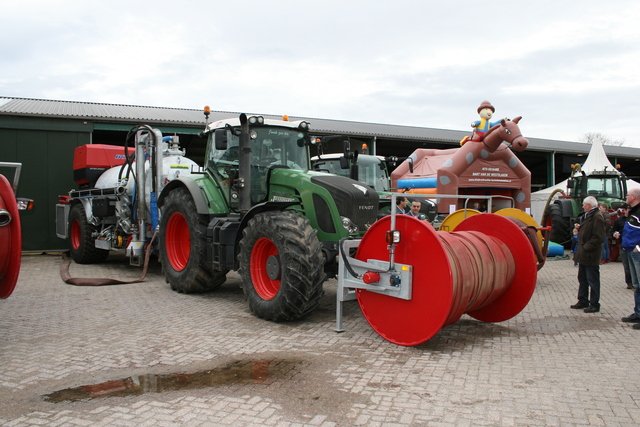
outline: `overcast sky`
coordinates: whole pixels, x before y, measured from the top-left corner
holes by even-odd
[[[486,99],[496,107],[496,117],[523,116],[520,128],[527,137],[577,141],[586,133],[595,132],[640,148],[640,139],[635,128],[640,116],[640,2],[636,0],[607,2],[586,0],[489,1],[286,1],[177,1],[3,0],[0,30],[0,96],[199,109],[208,104],[215,110],[382,123],[470,131],[470,122],[479,118],[475,109]]]

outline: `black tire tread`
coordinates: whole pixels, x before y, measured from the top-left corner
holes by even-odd
[[[272,321],[292,321],[307,317],[318,307],[323,291],[322,286],[325,280],[324,261],[316,230],[311,227],[309,221],[290,211],[274,211],[259,214],[252,218],[243,232],[243,237],[240,243],[240,263],[239,274],[241,275],[243,292],[252,312],[259,317]],[[282,271],[280,289],[272,300],[264,300],[258,295],[253,286],[249,261],[254,244],[261,237],[268,237],[277,247],[280,255]]]
[[[76,203],[70,209],[68,221],[68,235],[70,243],[70,253],[73,260],[78,264],[94,264],[104,262],[108,257],[109,251],[104,249],[96,248],[94,242],[93,233],[97,232],[97,228],[89,222],[86,216],[86,211],[81,203]],[[79,247],[74,249],[71,242],[71,233],[72,225],[75,220],[80,224],[81,241]]]
[[[551,219],[551,226],[550,241],[562,245],[566,248],[570,247],[571,241],[571,235],[572,231],[570,225],[570,218],[562,216],[562,206],[556,203],[554,203],[549,205],[548,210],[548,214]]]
[[[180,293],[203,293],[218,289],[226,280],[227,271],[213,270],[208,264],[206,254],[206,229],[209,218],[197,214],[195,203],[189,192],[186,188],[178,188],[170,192],[166,197],[163,207],[159,230],[159,257],[166,280],[170,285],[171,289]],[[191,240],[191,250],[189,262],[183,271],[176,271],[171,265],[168,259],[165,244],[166,225],[171,215],[181,213],[186,219],[189,229]]]

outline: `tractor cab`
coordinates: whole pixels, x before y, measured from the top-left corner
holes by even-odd
[[[279,126],[257,116],[253,116],[249,119],[255,119],[255,123],[251,125],[251,132],[249,133],[248,156],[250,163],[251,204],[254,205],[265,201],[269,195],[268,182],[271,171],[277,168],[285,168],[303,171],[309,171],[307,122],[286,122],[278,121]],[[207,145],[206,162],[205,167],[221,187],[230,207],[237,208],[239,196],[239,190],[245,183],[240,178],[240,124],[238,120],[232,119],[214,123],[209,128],[214,131],[209,133],[209,141]]]

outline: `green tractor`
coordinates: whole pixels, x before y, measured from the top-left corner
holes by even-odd
[[[168,183],[158,198],[161,215],[159,227],[159,256],[166,279],[173,290],[185,293],[205,292],[216,289],[224,283],[228,271],[233,270],[240,274],[243,292],[252,312],[259,317],[274,321],[296,320],[307,316],[318,306],[324,280],[337,274],[338,243],[341,239],[361,236],[375,222],[379,200],[376,191],[349,178],[311,171],[309,157],[309,123],[305,121],[271,120],[243,114],[238,118],[221,120],[207,125],[201,136],[208,139],[203,172],[182,177]]]
[[[625,196],[627,192],[627,177],[621,172],[614,169],[608,170],[606,167],[602,170],[585,173],[577,163],[567,181],[567,190],[556,200],[549,204],[544,216],[542,223],[551,227],[550,241],[561,244],[568,248],[570,244],[573,228],[579,217],[583,213],[582,204],[585,197],[594,196],[598,201],[607,203],[610,209],[617,209],[625,203]],[[553,198],[557,190],[549,198],[550,202]]]
[[[313,170],[348,177],[374,188],[378,194],[380,202],[378,216],[382,217],[390,213],[392,194],[390,174],[389,170],[393,168],[406,159],[393,156],[386,157],[359,153],[358,150],[351,150],[350,136],[334,136],[316,137],[315,139],[318,155],[311,158],[311,163]],[[425,214],[431,222],[437,214],[437,206],[433,200],[422,197],[408,195],[413,200],[421,202],[421,213]],[[325,153],[325,145],[331,146],[336,140],[343,143],[343,153]]]

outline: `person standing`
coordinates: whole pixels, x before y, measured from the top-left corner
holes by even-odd
[[[584,199],[582,206],[584,211],[579,227],[577,251],[574,258],[578,265],[578,279],[579,283],[578,296],[578,302],[570,307],[573,309],[584,309],[584,313],[595,313],[600,311],[600,274],[599,267],[601,260],[602,250],[602,246],[605,239],[606,227],[605,221],[602,213],[598,208],[598,202],[592,195]]]
[[[602,213],[605,220],[606,230],[606,235],[605,240],[602,247],[602,257],[601,264],[610,263],[610,256],[609,237],[611,233],[611,229],[612,223],[610,214],[608,210],[609,207],[607,203],[603,202],[599,202],[599,208]]]
[[[633,188],[628,190],[626,197],[626,202],[631,208],[628,215],[628,220],[623,229],[621,246],[623,251],[627,252],[632,283],[634,289],[634,312],[630,315],[621,319],[623,322],[634,323],[633,328],[640,329],[640,288],[639,284],[640,268],[640,188]]]
[[[406,214],[407,199],[403,196],[400,196],[396,197],[396,214]]]
[[[421,201],[417,201],[413,200],[411,204],[409,213],[408,214],[420,220],[427,220],[426,216],[424,214],[420,213],[421,205]]]
[[[613,230],[613,237],[621,243],[621,237],[624,231],[624,227],[628,220],[629,206],[625,204],[624,206],[618,209],[618,216],[615,220],[612,228]],[[625,281],[627,289],[633,289],[632,281],[631,276],[629,264],[629,260],[627,252],[621,249],[619,252],[619,256],[623,266],[625,278]],[[619,247],[621,248],[621,244]]]

